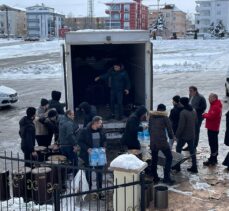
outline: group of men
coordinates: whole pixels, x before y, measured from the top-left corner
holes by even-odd
[[[25,166],[32,167],[30,160],[37,160],[38,155],[35,149],[36,141],[38,145],[48,147],[54,136],[55,142],[59,147],[62,155],[66,156],[71,165],[75,167],[72,171],[74,175],[77,173],[78,161],[78,154],[84,162],[84,166],[90,168],[89,162],[89,158],[92,148],[106,147],[106,138],[102,129],[102,119],[100,116],[96,116],[96,111],[92,105],[91,107],[88,103],[84,102],[79,105],[79,110],[84,113],[84,127],[80,130],[75,117],[75,112],[71,110],[67,110],[64,112],[65,105],[59,102],[61,97],[61,93],[57,91],[52,91],[52,100],[41,99],[41,103],[38,109],[31,107],[27,108],[25,116],[19,121],[20,128],[19,132],[21,139],[21,148],[24,154],[24,159],[28,162],[25,162]],[[97,188],[102,188],[102,175],[98,170],[97,175]],[[91,175],[91,171],[87,171],[86,174],[89,184],[90,189],[92,185]],[[102,168],[101,166],[97,168]]]
[[[174,141],[176,141],[176,152],[181,153],[182,150],[189,151],[192,159],[192,166],[186,170],[192,173],[198,173],[196,157],[196,150],[199,140],[200,128],[203,120],[206,119],[206,125],[210,150],[210,156],[208,160],[203,162],[204,166],[217,165],[218,147],[218,136],[222,112],[222,104],[217,95],[212,92],[209,96],[210,109],[206,114],[205,112],[207,105],[205,98],[200,94],[195,86],[191,86],[189,89],[189,98],[187,97],[173,96],[173,103],[174,106],[169,115],[166,111],[166,106],[163,104],[159,104],[156,111],[149,112],[149,120],[150,146],[152,154],[151,172],[155,182],[159,182],[160,180],[157,173],[158,151],[162,151],[166,159],[163,182],[170,185],[175,183],[175,181],[171,179],[170,174],[173,157],[171,151]],[[147,112],[146,107],[140,107],[127,121],[125,132],[122,138],[122,142],[130,149],[140,149],[141,147],[138,138],[138,131],[142,131],[143,129],[140,125],[141,121],[146,120]],[[181,171],[179,163],[172,168],[178,172]],[[186,143],[187,147],[183,148]]]
[[[173,96],[173,103],[174,107],[171,111],[169,117],[164,104],[159,104],[156,111],[149,112],[149,122],[148,126],[150,137],[150,146],[152,153],[152,175],[156,183],[160,180],[157,173],[158,152],[162,151],[166,158],[166,162],[164,170],[164,182],[168,184],[174,183],[170,176],[170,172],[172,163],[172,155],[171,151],[174,141],[177,141],[176,150],[179,154],[183,150],[188,150],[192,158],[192,166],[186,170],[194,173],[198,173],[196,157],[196,150],[199,140],[200,129],[203,119],[206,119],[206,125],[210,149],[211,151],[209,159],[202,163],[206,166],[217,164],[218,148],[218,135],[222,112],[222,104],[217,95],[213,93],[209,95],[210,110],[205,114],[207,106],[206,100],[198,91],[196,87],[192,86],[189,89],[189,98],[177,96]],[[19,133],[22,139],[21,148],[25,156],[25,160],[35,159],[37,156],[35,149],[35,139],[39,145],[46,146],[50,145],[54,135],[55,141],[59,144],[61,153],[66,156],[73,166],[78,166],[78,154],[82,158],[86,167],[90,167],[89,158],[91,152],[93,148],[106,147],[106,139],[102,127],[102,117],[96,115],[96,108],[83,101],[79,106],[79,110],[83,111],[84,115],[84,122],[82,131],[75,120],[75,112],[71,110],[64,111],[64,104],[60,104],[61,93],[57,91],[52,91],[52,100],[41,99],[41,104],[36,113],[36,109],[30,106],[26,112],[27,115],[20,120],[20,129]],[[144,106],[140,106],[127,120],[125,131],[122,138],[122,143],[130,149],[140,149],[141,147],[138,138],[138,132],[144,129],[140,123],[147,120],[148,111]],[[97,172],[97,187],[102,188],[102,174]],[[87,179],[91,188],[91,172],[86,172]],[[113,97],[119,100],[119,91],[116,90]],[[122,113],[122,108],[118,107],[118,118]],[[173,169],[179,172],[181,170],[179,164]],[[130,92],[122,85],[122,90],[127,94]],[[128,84],[125,73],[123,84]],[[121,65],[116,65],[117,70],[112,71],[120,71]],[[109,76],[101,76],[95,80],[104,78]],[[186,143],[187,147],[183,148]],[[31,165],[27,162],[26,165]]]

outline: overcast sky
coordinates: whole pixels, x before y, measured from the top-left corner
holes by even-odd
[[[10,6],[20,7],[23,8],[37,4],[43,3],[48,6],[51,7],[55,8],[55,10],[66,15],[70,14],[71,13],[76,16],[86,16],[87,14],[87,0],[64,0],[66,1],[58,0],[0,0],[0,4],[6,4]],[[167,3],[174,4],[179,8],[185,12],[192,13],[196,12],[195,11],[195,0],[160,0],[160,4],[161,4]],[[104,11],[106,7],[103,2],[110,2],[113,0],[94,0],[95,4],[95,16],[103,16],[105,15]],[[144,5],[153,5],[157,4],[157,0],[143,0]]]

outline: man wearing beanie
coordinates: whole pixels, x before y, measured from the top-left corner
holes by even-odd
[[[61,98],[61,92],[53,90],[51,94],[52,98],[49,102],[49,108],[52,109],[50,108],[55,108],[58,114],[62,114],[63,115],[64,113],[64,109],[65,105],[66,104],[62,103],[59,102]]]
[[[24,159],[27,160],[33,160],[36,156],[37,158],[37,154],[34,149],[35,143],[35,127],[33,121],[35,119],[36,109],[33,107],[28,107],[26,111],[26,116],[23,117],[19,122],[20,129],[19,130],[19,134],[21,138],[21,148],[24,154]],[[31,163],[27,162],[25,162],[25,166],[30,167],[32,166]]]
[[[61,115],[60,117],[59,124],[59,140],[61,152],[64,156],[66,156],[73,166],[78,166],[78,158],[77,154],[78,148],[78,142],[79,128],[78,124],[74,121],[75,117],[75,113],[71,110],[67,110],[65,113],[65,115]],[[73,174],[76,174],[77,171],[75,170],[74,169]]]
[[[169,185],[173,185],[175,181],[171,180],[170,173],[172,161],[173,158],[169,144],[167,140],[167,137],[166,130],[170,139],[175,139],[170,120],[169,121],[168,115],[166,111],[166,106],[163,104],[159,104],[157,110],[157,111],[150,112],[149,124],[150,142],[150,146],[152,153],[152,171],[155,184],[156,182],[157,184],[160,180],[159,176],[158,178],[157,170],[158,152],[162,150],[162,152],[166,158],[166,161],[164,171],[164,177],[163,182]]]
[[[171,121],[174,134],[176,133],[179,121],[179,119],[180,113],[182,109],[182,105],[180,103],[180,96],[177,95],[173,97],[172,100],[173,100],[172,102],[174,107],[171,109],[169,117],[170,121]]]
[[[48,113],[47,117],[41,118],[39,120],[45,127],[47,131],[47,137],[43,140],[42,144],[44,144],[41,146],[45,146],[47,147],[51,144],[53,136],[54,135],[55,142],[58,142],[59,134],[59,127],[58,114],[56,110],[54,109],[52,109],[48,111]]]
[[[42,98],[40,104],[40,105],[37,111],[37,115],[34,121],[36,132],[36,139],[39,146],[46,146],[46,145],[48,138],[48,131],[46,127],[40,121],[40,119],[48,117],[47,116],[49,103],[47,99]]]
[[[146,121],[147,110],[144,106],[140,106],[128,119],[127,121],[125,130],[121,141],[123,145],[127,146],[128,149],[131,150],[135,149],[140,150],[140,143],[138,139],[138,133],[139,131],[143,131],[143,128],[141,127],[140,126],[141,121]]]
[[[192,156],[192,165],[190,168],[186,169],[192,173],[198,173],[195,150],[194,144],[195,138],[195,131],[197,120],[196,112],[195,111],[189,103],[189,98],[185,97],[180,98],[180,102],[183,106],[183,108],[181,112],[180,113],[180,117],[178,127],[176,133],[177,142],[176,151],[181,154],[182,148],[187,142],[189,151]],[[176,169],[179,173],[180,169],[180,166],[177,166]]]

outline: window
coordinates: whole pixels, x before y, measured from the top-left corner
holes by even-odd
[[[118,13],[114,13],[112,14],[111,15],[111,19],[114,20],[120,20],[120,14]]]
[[[124,16],[124,20],[126,20],[124,21],[129,20],[129,13],[125,13]]]
[[[220,3],[217,3],[217,7],[220,7]]]
[[[130,5],[129,4],[125,4],[124,7],[124,12],[129,12],[130,10]]]
[[[110,6],[110,9],[113,11],[120,11],[120,5],[118,4],[114,4]]]

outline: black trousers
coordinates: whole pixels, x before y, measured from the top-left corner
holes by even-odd
[[[202,117],[198,117],[198,122],[195,129],[195,136],[194,147],[197,148],[199,142],[199,138],[200,130],[202,124],[203,118]]]
[[[51,145],[52,137],[51,135],[36,135],[36,139],[38,144],[38,146],[42,146],[49,147],[47,146]]]
[[[86,177],[89,184],[89,188],[91,191],[92,185],[92,177],[93,167],[89,166],[90,165],[85,165],[85,167],[91,169],[87,171],[86,169]],[[102,187],[103,176],[102,172],[96,172],[96,185],[97,189],[101,189]],[[96,166],[98,167],[94,167],[94,169],[102,170],[105,167],[101,166]]]
[[[170,148],[162,150],[161,150],[164,155],[166,158],[165,166],[164,171],[164,179],[170,179],[170,173],[172,162],[172,158],[173,160],[172,154]],[[154,178],[158,178],[157,169],[158,155],[159,149],[152,149],[152,165],[151,163],[152,173]]]
[[[217,131],[208,130],[208,138],[210,149],[211,154],[209,159],[212,161],[217,161],[218,151],[218,136],[219,132]]]
[[[24,160],[29,160],[33,161],[34,159],[31,152],[24,151],[22,150],[24,154]],[[28,167],[33,168],[33,164],[30,162],[25,162],[24,166],[25,164],[25,167]]]

